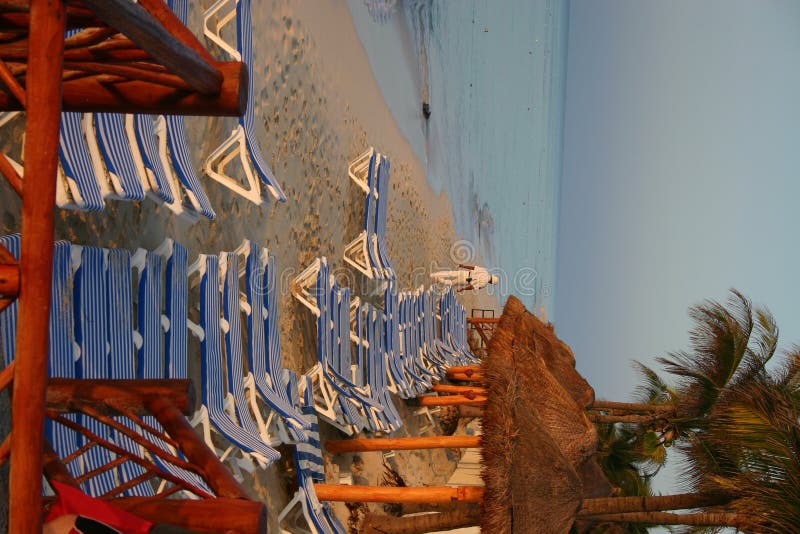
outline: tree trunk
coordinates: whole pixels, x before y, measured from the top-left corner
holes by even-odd
[[[657,405],[653,405],[645,403],[628,403],[608,401],[595,401],[589,409],[595,411],[610,411],[623,412],[631,414],[651,414],[656,413],[663,417],[675,416],[675,407],[671,406]]]
[[[578,513],[579,517],[595,520],[595,515],[600,514],[606,515],[633,512],[644,512],[701,508],[723,505],[728,503],[735,499],[733,495],[720,492],[713,493],[693,493],[662,496],[632,497],[608,497],[588,499],[584,499],[581,507]]]
[[[701,526],[725,526],[737,528],[744,525],[744,518],[735,513],[717,512],[686,514],[680,514],[661,512],[634,512],[632,513],[606,514],[591,516],[591,521],[597,521],[631,523],[636,523],[656,525],[678,525]]]
[[[482,418],[484,413],[483,408],[474,406],[462,405],[457,407],[458,409],[458,414],[460,418]]]
[[[459,528],[478,525],[480,520],[480,509],[478,505],[474,504],[468,508],[447,512],[411,516],[395,517],[378,514],[368,514],[361,529],[361,534],[423,534],[428,532],[443,531]]]
[[[594,423],[603,423],[607,424],[622,423],[641,424],[645,425],[652,424],[660,420],[664,421],[664,418],[658,414],[640,415],[602,415],[588,411],[587,418]]]

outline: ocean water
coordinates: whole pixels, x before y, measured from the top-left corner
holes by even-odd
[[[407,0],[396,4],[390,21],[382,25],[365,15],[365,3],[351,0],[351,12],[385,99],[416,152],[426,166],[428,180],[435,190],[445,190],[453,207],[456,229],[462,240],[454,244],[451,256],[455,263],[472,261],[477,253],[500,277],[499,295],[501,303],[509,293],[517,295],[532,310],[544,308],[549,319],[554,318],[558,210],[563,134],[568,2],[553,0]],[[379,56],[381,32],[384,40],[393,39],[410,50],[419,101],[415,117],[407,117],[407,95],[398,95],[398,87],[407,92],[409,80],[398,80],[398,69]],[[432,114],[427,121],[422,118],[421,102],[428,101]]]

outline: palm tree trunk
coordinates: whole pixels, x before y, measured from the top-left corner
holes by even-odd
[[[367,514],[360,531],[361,534],[420,534],[444,530],[450,530],[463,527],[473,526],[479,524],[480,518],[480,508],[476,504],[466,509],[447,512],[411,516],[395,517],[378,514]]]
[[[578,514],[581,517],[591,516],[591,520],[595,520],[595,515],[600,514],[604,515],[634,512],[644,512],[701,508],[724,505],[732,501],[736,496],[721,492],[691,493],[662,496],[628,497],[611,497],[584,499]]]
[[[482,418],[484,412],[483,408],[474,406],[463,405],[458,407],[458,414],[460,418]]]
[[[589,408],[589,410],[598,411],[610,411],[623,412],[631,414],[649,414],[656,413],[663,416],[675,416],[675,409],[673,406],[655,405],[644,403],[628,403],[608,401],[595,401]]]
[[[740,528],[745,522],[744,518],[735,513],[719,512],[696,513],[690,514],[680,514],[661,512],[634,512],[630,513],[606,514],[591,516],[592,521],[650,524],[651,525],[677,525],[700,526],[726,526]]]
[[[640,415],[602,415],[592,412],[587,412],[587,418],[591,421],[597,423],[613,424],[616,423],[649,424],[654,423],[664,418],[658,414]]]

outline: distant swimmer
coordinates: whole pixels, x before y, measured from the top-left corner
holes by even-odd
[[[428,102],[423,102],[422,107],[422,109],[423,115],[426,120],[430,118],[431,112],[430,106]]]
[[[451,271],[441,271],[433,273],[430,275],[434,282],[446,284],[456,287],[459,292],[472,289],[477,290],[482,288],[489,284],[496,285],[499,281],[498,277],[490,274],[486,268],[475,266],[458,264],[459,270]]]

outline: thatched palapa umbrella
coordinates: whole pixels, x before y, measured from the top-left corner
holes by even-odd
[[[465,487],[417,488],[380,488],[380,498],[375,497],[377,488],[317,485],[320,500],[351,500],[393,502],[442,502],[442,496],[450,495],[451,500],[482,502],[481,530],[495,534],[538,533],[567,533],[573,525],[584,494],[583,479],[591,495],[610,495],[610,485],[598,479],[592,456],[597,448],[597,432],[584,413],[584,407],[591,404],[595,393],[576,371],[571,351],[555,335],[552,329],[527,311],[518,299],[510,296],[490,344],[487,357],[473,374],[481,377],[480,401],[484,409],[482,437],[442,436],[431,438],[364,439],[328,441],[325,446],[330,452],[349,452],[374,450],[480,446],[482,450],[484,488]]]

